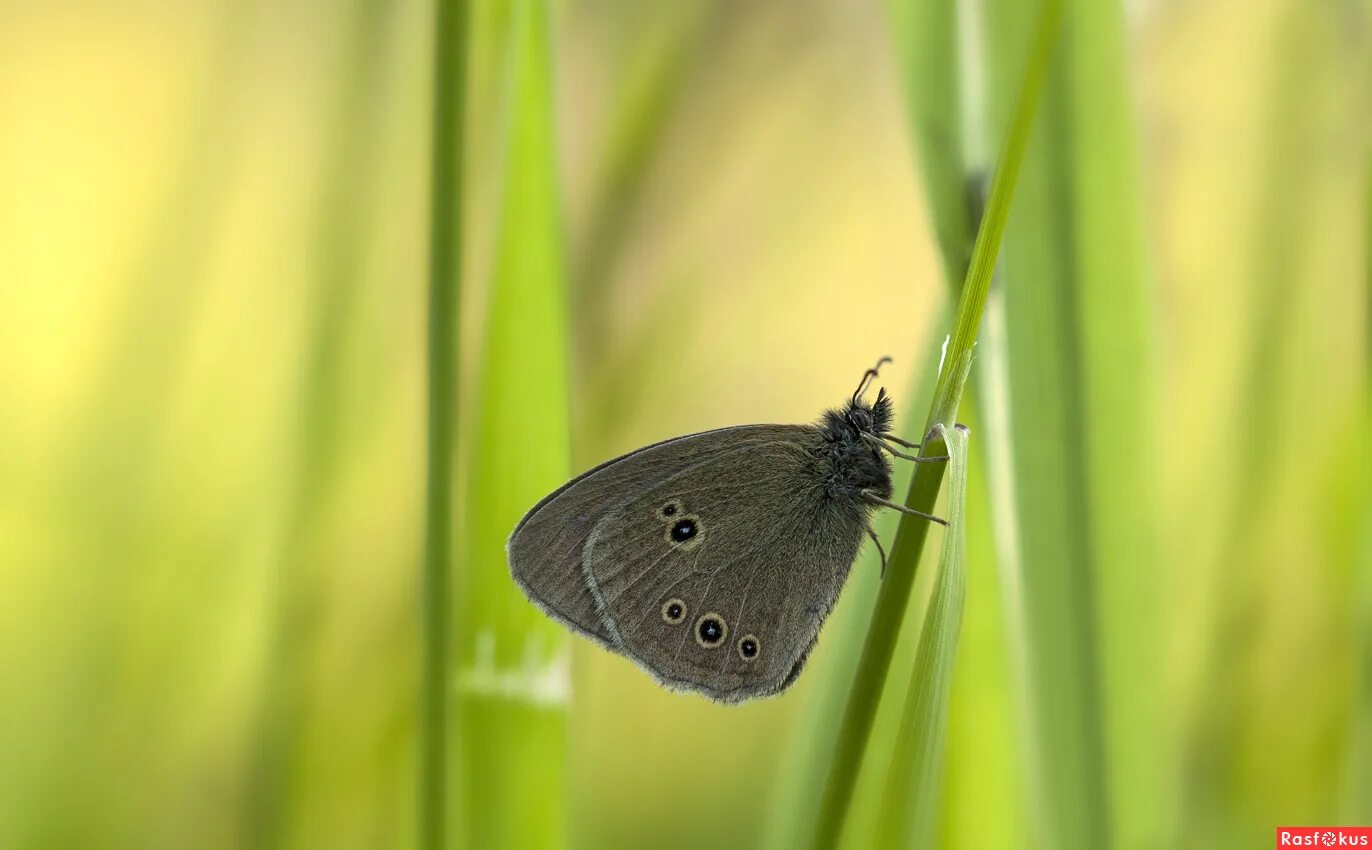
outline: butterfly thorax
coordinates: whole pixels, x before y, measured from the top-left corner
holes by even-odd
[[[873,405],[859,399],[850,400],[844,408],[826,411],[818,425],[822,442],[818,453],[827,466],[825,486],[829,497],[861,503],[863,491],[869,491],[883,498],[890,498],[892,489],[890,464],[875,444],[875,437],[890,430],[892,411],[890,399],[882,392]]]

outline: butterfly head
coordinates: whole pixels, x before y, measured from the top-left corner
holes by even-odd
[[[891,491],[891,469],[888,461],[879,449],[879,437],[890,430],[893,415],[891,399],[880,389],[874,403],[855,395],[842,408],[827,410],[820,423],[822,438],[820,453],[827,463],[825,478],[827,491],[833,496],[859,502],[866,490],[888,499]]]
[[[873,368],[868,369],[840,415],[844,424],[860,437],[864,434],[880,435],[889,432],[893,416],[892,403],[884,388],[879,389],[875,402],[869,404],[865,398],[865,394],[870,385],[877,377],[881,366],[892,359],[888,357],[881,357]]]
[[[875,402],[869,404],[865,399],[855,397],[850,399],[842,413],[843,422],[858,434],[869,434],[880,435],[889,431],[893,417],[893,404],[883,387],[878,392]]]
[[[867,491],[888,499],[892,489],[890,464],[880,450],[879,438],[890,430],[893,417],[893,405],[884,388],[879,389],[874,401],[869,402],[864,396],[885,357],[876,367],[867,371],[857,389],[841,408],[826,411],[819,425],[821,444],[818,448],[827,465],[824,469],[825,489],[830,495],[860,503]]]

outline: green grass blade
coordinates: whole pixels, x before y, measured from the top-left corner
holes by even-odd
[[[953,669],[961,627],[966,586],[966,496],[968,431],[960,427],[942,434],[950,456],[946,510],[949,523],[928,609],[923,621],[884,798],[878,845],[884,847],[925,847],[933,844],[943,775],[943,759]]]
[[[1075,281],[1084,444],[1080,448],[1090,517],[1088,559],[1094,574],[1101,637],[1100,656],[1107,783],[1114,841],[1121,847],[1153,847],[1175,843],[1174,723],[1157,702],[1167,602],[1159,577],[1158,443],[1155,412],[1158,408],[1157,320],[1144,233],[1134,110],[1128,79],[1124,13],[1119,0],[1078,0],[1070,6],[1067,71],[1070,77],[1072,249],[1070,265]],[[1034,439],[1026,430],[1017,442]]]
[[[1075,341],[1076,325],[1069,286],[1069,224],[1062,215],[1068,209],[1065,152],[1068,130],[1064,120],[1066,71],[1056,74],[1030,160],[1026,163],[1019,216],[1006,238],[1004,266],[1007,357],[1010,410],[1003,413],[1012,424],[1010,469],[1016,486],[1011,507],[1018,534],[1019,581],[1023,596],[1022,632],[1015,636],[1025,651],[1023,680],[1030,695],[1025,703],[1036,824],[1044,831],[1034,843],[1043,847],[1102,847],[1108,842],[1095,647],[1093,594],[1087,569],[1089,544],[1085,531],[1085,474],[1080,453],[1082,413]],[[989,33],[1008,33],[1025,21],[1020,5],[1006,2],[990,8]],[[1013,59],[992,69],[1005,98],[1013,97],[1017,76]],[[1014,49],[1008,42],[987,51],[994,57]]]
[[[1082,454],[1080,377],[1073,372],[1076,328],[1073,314],[1066,307],[1065,258],[1060,255],[1022,256],[1008,243],[1006,257],[1008,346],[1013,430],[1014,506],[1019,532],[1019,560],[1024,601],[1029,691],[1032,695],[1030,737],[1036,752],[1035,798],[1046,834],[1039,839],[1044,847],[1103,847],[1107,839],[1103,761],[1094,594],[1089,566],[1088,509]],[[1036,163],[1040,180],[1026,179],[1026,209],[1043,216],[1061,207],[1047,190],[1046,168]],[[1060,231],[1062,222],[1041,222],[1037,230]],[[1016,292],[1020,284],[1038,286],[1034,292]],[[1034,387],[1032,399],[1023,397],[1028,387]]]
[[[565,757],[568,647],[564,630],[531,605],[510,579],[504,543],[524,511],[567,478],[570,463],[568,334],[560,198],[555,162],[549,4],[541,0],[518,0],[511,5],[508,29],[508,129],[501,163],[503,183],[492,278],[487,299],[479,390],[473,410],[460,533],[457,657],[460,847],[560,847],[566,836]]]
[[[947,362],[955,365],[970,357],[980,325],[1018,177],[1041,94],[1050,69],[1062,11],[1062,0],[1043,0],[1027,67],[1006,140],[1000,155],[985,214],[977,233],[966,283],[960,296],[954,327],[947,346]],[[941,373],[927,425],[931,430],[936,423],[952,428],[966,375],[965,365],[962,370],[950,368]]]
[[[1023,729],[1015,699],[1015,659],[1009,613],[1014,600],[1000,584],[999,555],[994,529],[993,472],[994,456],[973,426],[977,439],[968,445],[969,477],[966,496],[967,600],[959,641],[957,669],[950,696],[945,763],[936,845],[944,850],[1019,848],[1028,832],[1024,794]],[[978,403],[990,392],[984,374],[977,374],[976,391],[965,400],[960,418],[973,423],[985,422],[987,405]],[[988,303],[988,315],[978,347],[978,359],[988,356],[996,300]],[[987,811],[995,811],[996,818],[987,819]],[[991,772],[984,768],[990,763],[997,767]]]
[[[1022,212],[1007,236],[1004,263],[1009,391],[989,400],[1009,407],[998,415],[1013,424],[1004,469],[1013,481],[1013,552],[1005,573],[1008,600],[1022,590],[1022,609],[1010,612],[1022,634],[1011,638],[1026,650],[1021,677],[1037,816],[1041,845],[1055,847],[1152,846],[1171,832],[1168,718],[1156,703],[1158,620],[1157,544],[1158,512],[1155,480],[1153,313],[1141,235],[1133,121],[1125,78],[1122,12],[1114,2],[1078,0],[1070,5],[1064,62],[1049,89],[1040,136],[1025,167]],[[1001,2],[990,9],[988,31],[1002,36],[1024,21],[1019,4]],[[1007,60],[991,70],[1003,99],[1018,88],[1017,64]],[[1007,40],[988,52],[1001,58],[1012,45]]]
[[[1061,0],[1047,0],[1041,10],[1017,106],[998,164],[987,209],[976,240],[967,279],[960,296],[954,326],[927,422],[928,429],[939,423],[950,429],[954,423],[1001,239],[1040,94],[1050,66],[1062,8]],[[845,714],[811,847],[828,849],[837,845],[914,579],[916,565],[928,531],[928,523],[902,518],[891,553],[889,573],[882,586]],[[944,472],[944,464],[921,464],[914,473],[905,505],[927,513],[933,509]],[[945,449],[940,439],[927,440],[921,452],[927,456],[941,453]]]
[[[853,680],[879,585],[880,559],[874,547],[866,547],[858,563],[854,566],[840,603],[826,626],[822,646],[809,674],[816,677],[800,715],[793,723],[807,734],[791,736],[784,752],[761,846],[766,850],[787,850],[803,846],[814,831],[819,803],[823,793],[828,763],[846,706],[846,689]],[[932,389],[937,378],[937,360],[929,357],[905,397],[911,399],[898,421],[917,421],[919,403]],[[874,518],[874,526],[881,539],[889,541],[899,518],[892,512]],[[896,468],[896,489],[908,486],[911,464]],[[946,311],[933,326],[946,324]]]
[[[975,22],[965,5],[937,0],[893,0],[889,5],[896,52],[901,62],[904,95],[924,195],[943,266],[946,286],[955,302],[967,269],[975,228],[986,200],[984,181],[977,178],[986,166],[980,119],[979,56],[968,28]],[[993,570],[971,575],[962,651],[965,666],[953,689],[947,758],[949,765],[940,838],[943,846],[1012,846],[1022,833],[1021,773],[1011,767],[989,776],[972,766],[996,759],[1014,765],[1015,707],[1008,697],[1009,652],[1004,633],[1002,603]],[[996,551],[985,509],[985,494],[984,440],[972,445],[970,464],[982,470],[968,496],[976,514],[968,545],[976,563],[992,563]],[[977,382],[972,382],[959,416],[978,430]],[[883,724],[900,723],[900,718],[878,715],[869,747],[888,733]],[[859,832],[860,817],[854,812],[848,838]],[[989,807],[1001,813],[991,825],[982,814]],[[889,678],[887,689],[905,687],[898,674]]]
[[[424,567],[422,590],[423,655],[419,757],[419,839],[422,850],[441,850],[447,846],[448,785],[451,653],[454,636],[452,617],[452,499],[456,445],[457,357],[462,264],[463,126],[466,85],[466,48],[467,4],[461,0],[438,0],[435,7],[430,200],[428,318],[428,400]]]

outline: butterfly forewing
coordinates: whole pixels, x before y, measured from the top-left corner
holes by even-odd
[[[671,686],[702,692],[718,700],[735,701],[777,692],[794,680],[841,589],[861,541],[864,518],[847,516],[825,496],[822,476],[816,476],[813,430],[805,426],[775,426],[768,440],[733,446],[645,489],[596,524],[584,548],[585,584],[603,615],[602,624],[617,648]]]

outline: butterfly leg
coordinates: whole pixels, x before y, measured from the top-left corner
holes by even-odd
[[[948,455],[924,457],[910,455],[899,451],[874,437],[867,437],[869,444],[882,450],[886,451],[896,457],[919,463],[923,463],[944,462],[950,460]]]
[[[944,526],[948,525],[947,521],[931,514],[925,513],[891,501],[878,496],[870,490],[862,490],[862,496],[870,503],[897,510],[902,513],[923,518]]]
[[[892,442],[904,447],[917,449],[921,447],[921,444],[908,441],[890,434],[883,434],[878,438],[884,441]]]
[[[874,529],[869,525],[866,530],[868,535],[877,548],[881,558],[881,578],[883,578],[886,570],[887,560],[886,553]]]

